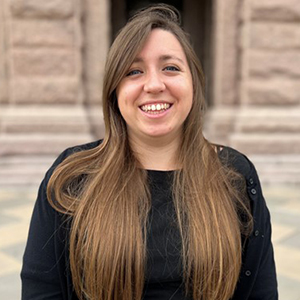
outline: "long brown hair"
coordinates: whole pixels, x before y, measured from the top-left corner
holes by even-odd
[[[103,142],[95,148],[75,153],[65,159],[55,170],[48,184],[48,198],[51,205],[58,211],[71,216],[70,243],[70,262],[73,284],[79,298],[108,300],[115,299],[141,299],[144,285],[146,254],[146,236],[147,218],[151,203],[146,171],[142,167],[130,146],[125,123],[119,111],[116,96],[116,88],[128,70],[136,56],[142,48],[151,30],[158,28],[169,31],[178,39],[186,55],[193,79],[193,106],[184,124],[183,139],[178,154],[178,162],[182,168],[174,172],[173,197],[177,215],[177,221],[182,240],[182,258],[186,291],[195,299],[226,300],[232,296],[239,276],[242,250],[241,234],[247,234],[252,219],[243,193],[238,191],[245,185],[239,175],[222,164],[213,146],[204,137],[202,131],[202,123],[205,104],[204,97],[204,77],[199,63],[186,35],[179,25],[179,13],[172,7],[165,5],[156,5],[142,10],[135,15],[119,33],[108,54],[103,85],[103,108],[106,132]],[[239,217],[240,213],[246,216],[244,224]]]

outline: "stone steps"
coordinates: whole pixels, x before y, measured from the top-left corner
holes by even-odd
[[[240,133],[236,133],[231,135],[230,140],[230,146],[244,153],[249,155],[260,154],[266,154],[264,155],[273,154],[300,154],[300,133],[246,133],[248,134]]]
[[[260,179],[263,184],[291,184],[300,185],[300,154],[296,155],[254,155],[248,156],[254,164],[256,168],[259,175]]]
[[[243,134],[254,133],[258,134],[275,133],[279,134],[282,133],[296,133],[300,134],[300,109],[296,107],[292,107],[288,108],[286,107],[282,108],[270,107],[266,108],[260,107],[247,107],[247,109],[242,109],[238,111],[238,116],[235,122],[234,128],[236,133],[245,133]]]
[[[36,133],[28,134],[30,133],[22,134],[0,134],[0,156],[25,155],[55,155],[61,152],[66,148],[71,146],[78,145],[91,141],[95,138],[90,134],[75,134],[57,133],[45,134],[41,133],[37,134]]]
[[[0,114],[0,186],[9,185],[37,185],[42,179],[46,171],[52,164],[58,154],[68,147],[83,144],[95,140],[88,117],[93,114],[97,114],[100,112],[93,110],[89,111],[80,105],[74,106],[31,106],[10,106],[2,107],[4,113]]]
[[[233,134],[230,134],[229,141],[230,145],[247,154],[287,154],[300,154],[300,109],[296,107],[284,108],[272,107],[274,108],[248,107],[238,111],[238,116],[234,124]]]
[[[37,187],[43,178],[46,172],[50,167],[58,155],[19,155],[17,156],[8,156],[0,158],[0,188],[4,186],[21,186],[28,185]],[[300,155],[252,155],[248,157],[254,163],[260,178],[263,185],[278,184],[285,184],[300,185]]]
[[[12,134],[41,133],[56,133],[60,132],[65,133],[83,134],[91,132],[86,110],[82,109],[82,107],[69,107],[71,106],[58,107],[44,106],[46,107],[36,106],[30,106],[28,107],[12,107],[6,108],[5,113],[2,117],[0,131],[7,134],[14,133]]]
[[[50,167],[55,160],[56,156],[41,156],[43,155],[35,156],[9,156],[0,158],[0,187],[15,186],[36,186],[36,188],[43,178],[46,172]]]

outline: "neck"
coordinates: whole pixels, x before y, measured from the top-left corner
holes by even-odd
[[[177,153],[180,143],[180,139],[170,139],[163,137],[151,137],[148,139],[138,140],[130,139],[130,142],[132,149],[142,165],[144,169],[153,170],[174,170],[179,168],[177,160]]]

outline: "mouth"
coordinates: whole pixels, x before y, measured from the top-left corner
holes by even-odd
[[[163,112],[169,109],[172,105],[173,104],[165,103],[156,103],[154,104],[148,104],[140,106],[140,109],[144,112],[148,113],[149,114],[158,114]]]

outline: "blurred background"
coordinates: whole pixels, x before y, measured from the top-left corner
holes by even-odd
[[[101,107],[101,89],[105,60],[108,49],[117,32],[136,9],[157,1],[101,0],[0,0],[0,291],[1,299],[11,300],[20,298],[20,283],[19,274],[31,215],[39,183],[57,155],[67,147],[101,138],[104,132]],[[206,119],[205,134],[211,141],[231,146],[246,154],[256,165],[263,187],[264,194],[272,216],[273,238],[278,274],[280,300],[300,300],[300,4],[299,0],[175,0],[165,2],[178,8],[182,15],[183,26],[190,36],[195,49],[202,63],[206,77],[206,96],[208,108]]]

